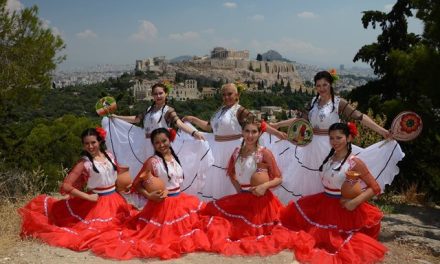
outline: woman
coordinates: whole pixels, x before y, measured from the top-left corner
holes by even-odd
[[[214,164],[206,172],[207,175],[205,185],[201,193],[202,197],[207,200],[215,200],[234,193],[234,187],[230,181],[226,178],[226,171],[228,162],[235,148],[240,145],[242,134],[242,125],[245,119],[252,115],[250,112],[239,104],[239,94],[236,85],[232,83],[228,83],[222,87],[221,92],[223,99],[223,105],[215,112],[210,121],[205,121],[193,116],[187,116],[183,119],[193,124],[206,131],[212,131],[213,135],[206,134],[206,137],[209,142],[214,158]],[[286,138],[286,134],[267,126],[267,132],[281,138]]]
[[[329,127],[329,134],[331,150],[319,168],[321,181],[324,188],[324,192],[304,197],[296,201],[291,202],[286,208],[281,211],[281,219],[284,226],[296,231],[303,230],[312,235],[315,240],[315,248],[312,255],[299,257],[300,261],[315,263],[371,263],[381,261],[387,249],[377,241],[380,230],[380,222],[383,216],[382,212],[376,207],[367,203],[372,197],[380,194],[381,189],[363,161],[352,153],[351,142],[357,132],[354,124],[335,123]],[[344,182],[348,171],[353,171],[359,174],[359,179],[355,180],[363,182],[364,190],[359,193],[355,193],[354,198],[350,199],[341,197],[341,187]]]
[[[200,228],[200,219],[197,213],[204,207],[204,203],[194,196],[188,195],[181,191],[181,185],[183,181],[184,175],[179,159],[171,146],[172,137],[167,129],[159,128],[152,131],[151,140],[155,150],[155,154],[146,160],[141,170],[133,183],[133,188],[141,195],[149,200],[141,212],[127,222],[124,228],[120,231],[114,231],[102,234],[100,240],[94,246],[92,250],[97,254],[106,257],[121,259],[130,259],[135,257],[168,259],[177,257],[182,254],[200,250],[209,250],[210,244],[206,235]],[[149,185],[161,186],[155,181],[160,181],[165,185],[159,189],[149,189]]]
[[[281,187],[274,191],[284,203],[294,198],[297,199],[302,196],[317,193],[322,191],[322,187],[319,182],[318,169],[321,162],[325,157],[330,148],[328,137],[328,128],[333,124],[340,121],[341,115],[345,118],[360,121],[361,124],[377,132],[385,138],[390,138],[390,133],[377,124],[369,117],[354,109],[346,100],[335,95],[332,85],[336,78],[327,71],[321,71],[316,74],[314,78],[317,93],[316,97],[312,100],[308,115],[308,119],[312,125],[314,134],[312,142],[308,145],[301,147],[295,146],[287,142],[282,142],[275,144],[277,148],[272,150],[277,154],[278,161],[286,176]],[[390,184],[399,170],[396,164],[404,157],[404,153],[402,152],[398,143],[394,140],[384,145],[382,141],[364,149],[353,145],[353,152],[365,161],[378,182],[383,190],[386,184]],[[272,124],[276,128],[287,126],[295,119],[291,119]]]
[[[301,250],[306,252],[311,244],[311,237],[302,232],[292,232],[280,225],[279,212],[282,207],[280,200],[269,190],[282,182],[281,175],[272,153],[266,148],[259,145],[258,140],[265,125],[257,122],[251,117],[243,123],[243,142],[241,147],[236,148],[229,161],[227,173],[231,182],[237,193],[211,202],[200,213],[209,217],[213,216],[206,224],[208,236],[211,242],[213,251],[226,255],[253,255],[257,254],[263,256],[277,253],[282,250],[287,249]],[[268,179],[257,181],[257,172],[265,173],[269,175]],[[266,164],[268,169],[256,169],[261,164]]]
[[[118,159],[120,163],[129,166],[132,178],[138,173],[142,166],[144,161],[154,153],[154,149],[150,141],[151,133],[154,129],[176,127],[185,132],[180,134],[173,145],[177,151],[177,155],[181,158],[187,176],[184,183],[184,188],[189,193],[197,193],[203,183],[202,177],[197,177],[212,164],[212,154],[210,153],[208,143],[204,141],[204,136],[192,126],[182,122],[173,108],[167,105],[167,98],[170,88],[162,83],[156,83],[152,88],[153,104],[142,114],[135,116],[127,116],[111,115],[111,119],[103,118],[103,124],[110,132],[108,136],[108,146]],[[145,200],[138,196],[129,194],[124,196],[138,207],[143,207]],[[143,129],[126,123],[138,123],[143,121]]]
[[[138,212],[127,204],[122,196],[116,192],[115,185],[118,167],[112,155],[104,150],[105,131],[101,128],[91,128],[84,131],[81,136],[83,147],[83,155],[64,180],[61,189],[61,194],[68,195],[66,199],[59,200],[45,195],[41,195],[35,198],[24,207],[18,210],[23,220],[21,233],[22,237],[36,237],[53,246],[65,247],[73,250],[80,251],[88,249],[95,240],[105,231],[118,229],[129,216]],[[84,192],[84,186],[88,190]]]

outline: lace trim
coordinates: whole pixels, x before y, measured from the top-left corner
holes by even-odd
[[[189,217],[190,215],[191,214],[198,213],[200,210],[203,204],[203,202],[200,202],[196,210],[191,209],[188,213],[185,214],[180,217],[170,221],[165,221],[162,223],[160,223],[151,219],[148,219],[141,217],[138,218],[138,221],[141,221],[152,224],[158,227],[162,227],[164,225],[172,225],[185,219]]]
[[[280,225],[280,223],[274,222],[270,222],[259,224],[255,224],[250,221],[244,217],[245,216],[239,215],[231,214],[220,208],[216,202],[217,201],[212,201],[213,205],[222,213],[227,216],[233,218],[240,219],[246,223],[247,224],[255,228],[260,228],[264,226],[271,226]]]
[[[112,221],[113,219],[113,217],[107,218],[95,218],[88,220],[83,219],[83,218],[78,215],[74,213],[69,203],[69,199],[66,199],[65,202],[68,210],[71,215],[72,216],[79,220],[83,223],[86,224],[90,224],[96,222],[106,223]]]

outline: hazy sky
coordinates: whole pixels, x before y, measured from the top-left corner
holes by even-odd
[[[130,64],[139,59],[163,55],[169,59],[182,55],[206,55],[215,45],[238,50],[249,49],[252,58],[270,49],[277,50],[286,58],[300,62],[326,66],[353,65],[352,59],[358,50],[364,45],[375,41],[380,31],[371,29],[365,30],[361,24],[362,11],[371,10],[389,11],[396,0],[271,0],[253,0],[231,1],[205,0],[42,0],[8,0],[9,8],[29,7],[36,4],[39,8],[39,16],[50,27],[63,38],[67,45],[66,51],[67,59],[61,66],[62,69],[93,66],[99,64]],[[422,24],[413,19],[410,23],[410,30],[417,33],[422,32]]]

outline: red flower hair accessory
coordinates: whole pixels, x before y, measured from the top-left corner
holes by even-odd
[[[102,140],[105,140],[106,138],[106,134],[107,134],[106,130],[101,127],[96,127],[95,129],[100,137],[101,137]]]
[[[170,134],[170,141],[173,142],[175,140],[176,136],[177,133],[175,129],[171,128],[168,128],[168,130]]]
[[[350,135],[354,138],[358,135],[358,131],[356,125],[354,123],[350,122],[349,123],[348,121],[347,126],[349,130]]]
[[[336,69],[333,68],[328,71],[332,77],[333,81],[333,82],[339,80],[339,77],[337,73]]]
[[[262,133],[266,132],[267,128],[267,123],[263,120],[262,122],[261,120],[260,129],[261,133]]]

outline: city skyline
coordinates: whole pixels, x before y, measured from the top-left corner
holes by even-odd
[[[66,48],[63,53],[67,55],[67,60],[60,65],[59,70],[68,70],[73,68],[90,67],[100,64],[134,64],[135,60],[163,55],[168,59],[184,55],[206,56],[213,48],[218,46],[238,50],[249,50],[252,59],[259,53],[263,53],[271,49],[276,50],[286,58],[294,61],[328,67],[341,65],[367,67],[367,64],[351,62],[357,51],[364,45],[374,42],[381,30],[364,29],[361,22],[362,12],[368,10],[389,11],[396,1],[390,0],[366,1],[359,0],[327,1],[282,0],[273,2],[259,0],[253,1],[207,1],[199,0],[177,1],[170,0],[160,1],[139,1],[135,0],[119,1],[109,0],[83,1],[8,0],[8,9],[15,10],[25,7],[38,6],[40,19],[66,42]],[[412,18],[409,22],[409,32],[422,33],[422,23]]]

